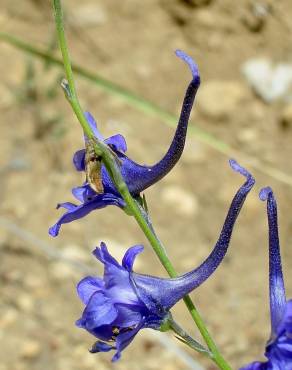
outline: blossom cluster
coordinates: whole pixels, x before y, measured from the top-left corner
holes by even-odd
[[[160,330],[166,326],[171,314],[170,310],[180,300],[207,280],[222,262],[228,250],[234,226],[247,196],[255,183],[254,177],[234,160],[230,160],[231,168],[243,176],[246,180],[234,195],[217,242],[203,263],[189,272],[175,278],[164,278],[136,273],[133,269],[135,259],[144,247],[140,245],[135,245],[126,251],[121,264],[111,255],[104,243],[94,249],[93,254],[104,266],[104,277],[88,276],[80,281],[77,287],[78,294],[85,307],[81,317],[75,324],[92,334],[97,340],[92,347],[91,352],[106,352],[114,350],[113,361],[119,360],[122,352],[132,341],[139,331],[145,328]],[[267,343],[265,354],[267,362],[254,362],[241,368],[241,370],[292,370],[292,300],[286,300],[281,263],[277,219],[277,206],[272,190],[268,187],[261,190],[260,199],[266,201],[269,229],[269,274],[271,325],[271,336]],[[175,54],[187,64],[192,74],[192,78],[186,91],[177,127],[173,139],[167,152],[159,162],[152,166],[141,165],[133,161],[126,155],[127,145],[123,136],[118,134],[105,139],[99,131],[96,122],[89,112],[84,114],[96,138],[106,144],[117,158],[122,176],[133,198],[139,201],[141,193],[167,175],[179,160],[184,148],[190,114],[200,82],[198,69],[194,61],[181,50]],[[84,217],[94,210],[104,208],[110,204],[126,210],[126,202],[120,194],[104,164],[95,154],[90,152],[90,140],[85,136],[83,149],[77,151],[72,158],[77,171],[86,172],[86,179],[83,184],[72,189],[73,195],[79,203],[75,204],[68,202],[57,205],[67,210],[49,230],[51,236],[57,236],[62,225]]]

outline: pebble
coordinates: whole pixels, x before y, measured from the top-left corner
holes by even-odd
[[[283,128],[291,128],[292,126],[292,103],[287,105],[286,105],[281,113],[280,122]]]
[[[16,322],[18,315],[17,311],[15,309],[11,308],[6,311],[2,312],[0,318],[0,329],[5,329],[12,325]]]
[[[195,164],[203,163],[207,160],[208,154],[208,147],[199,141],[193,136],[195,135],[189,135],[188,137],[187,135],[184,151],[182,158],[182,161],[185,163],[192,164],[197,163]]]
[[[262,2],[257,1],[249,6],[247,10],[244,13],[242,17],[242,21],[243,23],[250,31],[255,32],[259,32],[262,30],[266,23],[266,21],[271,9],[270,9],[269,5]]]
[[[187,191],[176,185],[170,185],[165,187],[162,193],[162,201],[168,206],[172,208],[179,214],[183,216],[193,216],[197,213],[198,209],[198,202],[196,198],[192,194]]]
[[[199,24],[203,27],[210,28],[210,29],[214,27],[214,23],[216,20],[214,16],[214,13],[211,12],[207,9],[201,9],[196,12],[196,19]]]
[[[68,264],[61,261],[59,261],[51,264],[50,269],[50,274],[56,279],[60,281],[62,281],[64,279],[75,279],[78,275],[78,271],[75,270],[73,266]]]
[[[87,27],[98,26],[103,24],[107,21],[107,17],[105,12],[103,8],[100,6],[96,4],[85,4],[87,5],[82,5],[72,10],[71,12],[69,21],[76,26]]]
[[[244,144],[245,144],[253,142],[258,139],[259,134],[257,130],[253,128],[246,128],[241,130],[240,130],[237,135],[238,141]]]
[[[206,82],[201,87],[197,97],[197,106],[200,111],[205,115],[210,118],[217,120],[225,119],[235,112],[235,111],[246,97],[246,91],[244,87],[239,82],[235,81],[228,81],[212,80]]]
[[[86,248],[78,245],[69,245],[65,246],[62,252],[62,255],[66,258],[73,260],[75,260],[81,262],[88,262],[89,258],[90,258],[90,254]]]
[[[23,344],[21,349],[20,351],[20,355],[22,358],[29,359],[33,359],[39,356],[41,352],[41,348],[40,343],[34,340],[26,340]]]
[[[242,66],[242,72],[247,81],[261,99],[267,103],[271,103],[277,100],[281,100],[285,102],[292,102],[292,64],[284,63],[273,64],[271,60],[266,58],[258,58],[254,59],[251,59],[245,62]]]
[[[23,312],[27,313],[31,313],[33,309],[34,305],[34,302],[32,296],[26,293],[21,293],[17,296],[16,301],[16,303],[19,309]]]

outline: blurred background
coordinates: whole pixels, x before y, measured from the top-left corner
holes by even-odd
[[[169,175],[146,193],[153,223],[178,271],[183,273],[198,265],[208,255],[216,241],[232,198],[244,179],[229,169],[228,158],[233,156],[253,173],[257,182],[242,211],[235,229],[229,253],[216,273],[192,295],[219,347],[235,369],[249,361],[261,358],[265,342],[269,334],[267,246],[267,223],[264,204],[257,199],[261,186],[272,185],[278,200],[282,253],[288,296],[292,296],[292,282],[288,273],[292,267],[292,172],[291,149],[292,127],[292,5],[290,1],[174,0],[123,1],[109,0],[63,0],[67,33],[72,59],[79,69],[75,76],[82,107],[94,115],[105,137],[121,132],[127,139],[129,156],[139,162],[151,164],[159,160],[167,150],[175,129],[174,119],[165,112],[178,116],[186,87],[190,80],[190,71],[173,53],[178,47],[190,54],[199,65],[202,81],[193,112],[186,146],[182,159]],[[63,212],[54,209],[58,202],[72,201],[71,188],[84,182],[83,174],[76,172],[72,165],[72,153],[83,146],[81,130],[59,86],[64,73],[54,58],[59,58],[50,0],[1,0],[0,25],[1,59],[0,108],[1,116],[0,155],[1,212],[0,225],[0,370],[48,369],[65,370],[118,369],[145,370],[216,369],[208,361],[165,336],[157,338],[151,331],[140,332],[117,365],[110,364],[110,354],[92,355],[87,352],[95,339],[73,325],[83,310],[75,292],[75,284],[91,270],[101,274],[101,267],[90,254],[94,247],[104,240],[115,257],[121,258],[126,248],[134,244],[146,244],[145,252],[137,260],[136,271],[166,276],[154,254],[133,220],[114,207],[95,212],[81,220],[64,226],[58,239],[48,237],[48,229]],[[181,324],[195,336],[200,338],[184,306],[180,303],[174,311]],[[122,86],[130,95],[120,90]]]

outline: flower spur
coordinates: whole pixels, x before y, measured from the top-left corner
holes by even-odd
[[[181,156],[184,148],[189,118],[193,104],[200,82],[200,78],[198,69],[192,58],[180,50],[176,50],[176,55],[188,64],[192,74],[192,79],[186,91],[177,128],[170,146],[167,152],[161,160],[156,164],[152,166],[140,165],[135,162],[126,156],[127,146],[124,136],[117,134],[105,140],[98,130],[94,119],[89,112],[85,113],[86,118],[94,134],[97,139],[103,141],[112,149],[119,159],[121,173],[127,185],[132,196],[138,197],[140,193],[164,177],[175,165]],[[101,192],[96,192],[96,187],[92,187],[88,181],[82,186],[73,188],[72,190],[73,196],[81,203],[78,205],[68,202],[58,204],[57,208],[63,207],[67,210],[53,226],[49,230],[50,236],[57,236],[59,232],[61,225],[83,217],[95,209],[103,208],[109,205],[114,205],[124,209],[125,203],[112,181],[104,165],[101,163],[100,174],[101,186],[99,186]],[[73,162],[77,171],[86,171],[86,166],[85,160],[86,154],[85,149],[81,149],[74,154]],[[88,141],[85,136],[85,146]]]
[[[231,204],[218,240],[208,258],[197,268],[177,278],[162,278],[140,274],[133,272],[133,265],[136,257],[144,248],[138,245],[129,249],[125,254],[121,265],[110,255],[104,243],[101,243],[101,247],[94,250],[95,257],[104,264],[104,278],[89,276],[80,281],[77,287],[78,295],[86,306],[81,317],[76,323],[78,327],[85,329],[99,339],[92,347],[91,352],[106,352],[112,350],[117,350],[112,360],[115,361],[119,359],[123,350],[129,345],[139,331],[144,328],[159,330],[166,325],[170,315],[169,310],[187,294],[202,284],[216,269],[222,261],[227,251],[234,225],[247,195],[254,184],[254,179],[246,170],[238,165],[235,161],[231,160],[230,164],[233,169],[246,177],[246,181],[236,193]]]
[[[267,187],[261,190],[260,195],[260,199],[264,201],[267,200],[267,209],[269,229],[269,286],[270,304],[271,326],[271,333],[270,338],[266,345],[265,356],[269,359],[265,362],[254,362],[241,368],[241,370],[292,370],[292,300],[286,300],[285,290],[282,269],[278,231],[277,208],[276,201],[271,188]]]

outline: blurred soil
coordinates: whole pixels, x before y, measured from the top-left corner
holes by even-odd
[[[58,239],[49,238],[47,230],[62,213],[54,209],[58,202],[73,201],[70,189],[82,183],[84,177],[72,168],[72,153],[83,146],[81,131],[58,85],[63,74],[61,70],[41,62],[6,44],[1,43],[1,59],[0,109],[1,115],[0,157],[1,192],[0,253],[0,370],[48,369],[65,370],[83,369],[180,370],[188,367],[149,335],[140,333],[117,365],[110,364],[110,354],[90,355],[87,350],[93,342],[93,337],[73,326],[83,307],[75,294],[75,285],[86,273],[65,259],[80,261],[101,273],[101,266],[93,260],[90,252],[102,239],[117,258],[121,258],[126,248],[134,244],[145,243],[145,251],[138,260],[135,270],[165,276],[147,242],[133,220],[114,207],[93,213],[84,219],[64,226]],[[292,1],[172,0],[125,1],[106,0],[64,0],[70,49],[75,62],[119,84],[171,112],[178,114],[190,74],[185,65],[172,53],[178,47],[192,55],[200,67],[202,84],[192,116],[192,123],[214,135],[240,152],[291,175],[292,108],[284,102],[264,103],[250,88],[241,73],[241,65],[251,58],[266,57],[275,62],[292,63]],[[288,295],[292,293],[292,282],[288,273],[292,268],[292,187],[252,169],[241,154],[238,159],[251,170],[258,181],[243,209],[235,230],[228,256],[215,275],[192,295],[218,345],[235,369],[247,362],[260,357],[269,334],[267,260],[267,225],[264,204],[258,200],[257,193],[262,186],[271,185],[278,198],[282,249]],[[168,176],[146,192],[153,222],[179,272],[184,272],[199,264],[210,252],[217,238],[231,200],[243,180],[229,169],[227,157],[189,135],[182,160]],[[139,162],[151,164],[160,159],[167,149],[174,131],[160,120],[141,113],[120,100],[100,90],[92,83],[76,76],[82,106],[93,113],[105,137],[119,132],[127,137],[129,156]],[[0,29],[57,53],[50,2],[44,0],[1,0]],[[174,313],[186,328],[199,338],[183,305],[178,305]],[[193,353],[193,357],[210,369],[214,368],[208,361]],[[50,255],[56,249],[65,260]],[[28,231],[39,240],[33,240],[21,230]],[[20,227],[13,231],[8,221]],[[46,243],[42,250],[40,240]]]

